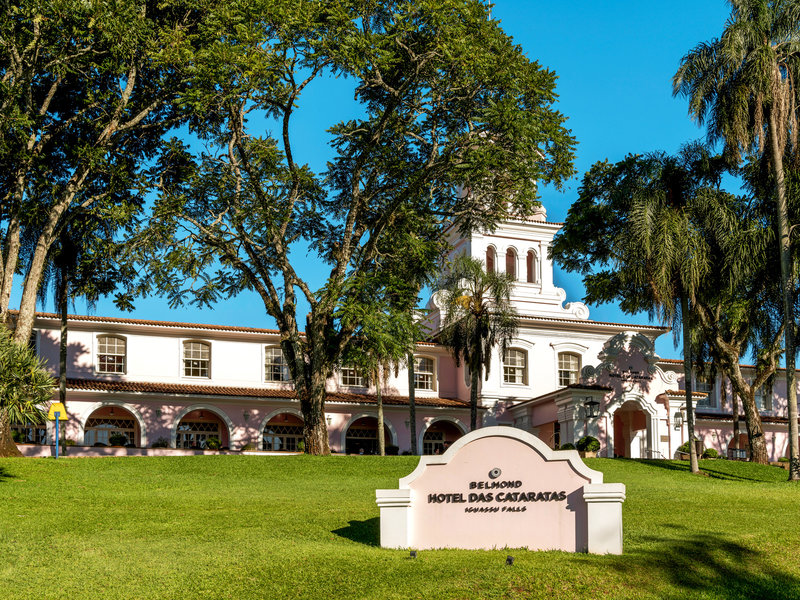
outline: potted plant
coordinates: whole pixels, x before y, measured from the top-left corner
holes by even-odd
[[[216,437],[209,437],[206,441],[206,445],[205,449],[210,450],[219,450],[221,446],[221,441]]]
[[[561,445],[560,444],[559,450],[575,450],[576,448],[574,444],[570,443],[566,443]]]
[[[579,453],[582,458],[595,458],[597,452],[600,448],[600,443],[598,439],[592,436],[584,436],[576,443],[576,447]]]
[[[114,432],[109,437],[109,445],[117,447],[124,447],[127,443],[127,438],[125,435],[118,432]]]

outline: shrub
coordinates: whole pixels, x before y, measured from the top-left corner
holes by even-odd
[[[399,452],[399,447],[395,445],[386,445],[385,448],[385,453],[386,455],[397,456]]]
[[[169,447],[169,441],[164,437],[159,437],[156,441],[151,444],[151,448],[165,448]]]
[[[305,447],[304,440],[303,442],[302,440],[297,443],[297,451],[303,453],[305,452]]]
[[[717,450],[716,450],[712,448],[707,448],[709,449],[705,449],[702,455],[702,458],[707,459],[709,459],[718,458],[719,454],[718,454]]]
[[[120,433],[114,433],[109,436],[109,444],[112,446],[124,446],[127,442],[127,437]]]
[[[778,462],[784,463],[785,462],[789,462],[789,458],[784,456],[785,457],[780,457],[778,460]]]
[[[679,445],[678,451],[682,453],[689,454],[690,452],[689,441],[685,441],[680,447]],[[705,448],[703,448],[699,454],[703,455]]]
[[[565,443],[567,444],[563,444],[558,448],[561,450],[575,450],[576,448],[574,444],[570,443]]]
[[[206,449],[211,450],[219,450],[221,446],[221,442],[218,438],[214,437],[209,437],[206,441]]]
[[[13,429],[12,433],[12,437],[14,442],[19,444],[23,442],[24,438],[21,432]]]
[[[243,446],[242,445],[241,451],[251,451],[256,450],[256,446],[252,443],[248,443]]]
[[[68,446],[76,446],[77,444],[77,442],[75,440],[68,438],[65,441],[65,445]]]
[[[579,451],[588,452],[597,452],[600,448],[600,443],[598,439],[592,436],[584,436],[577,442],[576,446]]]
[[[409,456],[411,455],[411,451],[409,450],[405,450],[400,454],[403,456]]]

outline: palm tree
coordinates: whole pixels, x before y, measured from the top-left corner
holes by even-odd
[[[4,326],[0,325],[0,457],[21,455],[13,440],[10,427],[12,422],[37,424],[45,422],[46,414],[42,407],[51,397],[53,389],[52,378],[42,365],[32,350],[25,345],[16,344],[13,340],[10,331]]]
[[[480,260],[460,254],[439,282],[442,316],[438,341],[448,347],[458,367],[462,362],[469,368],[471,376],[470,405],[470,429],[475,431],[477,424],[478,389],[481,374],[485,372],[487,379],[489,374],[493,349],[498,346],[503,357],[508,345],[515,336],[517,329],[517,314],[509,299],[514,279],[510,275],[486,271]]]
[[[783,305],[786,377],[789,412],[790,479],[800,479],[800,450],[798,446],[798,412],[795,377],[794,294],[786,184],[784,176],[784,157],[787,150],[797,152],[798,121],[797,114],[800,74],[800,0],[730,0],[732,13],[721,36],[707,43],[701,43],[686,55],[673,79],[673,91],[689,99],[689,113],[701,124],[706,124],[709,142],[722,141],[728,154],[740,161],[743,154],[753,151],[760,155],[768,148],[774,178],[781,272],[781,284]]]

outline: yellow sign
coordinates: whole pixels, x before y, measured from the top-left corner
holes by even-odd
[[[61,413],[59,415],[59,421],[64,421],[68,420],[65,406],[60,402],[54,402],[50,407],[48,413],[48,420],[55,420],[55,412]]]

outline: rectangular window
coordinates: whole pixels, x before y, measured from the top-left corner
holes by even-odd
[[[197,377],[210,378],[210,345],[200,342],[186,342],[184,345],[184,376],[189,377]]]
[[[580,356],[572,353],[559,353],[558,358],[558,376],[559,386],[564,387],[578,383],[581,366],[581,361]]]
[[[705,375],[699,374],[696,378],[695,391],[704,393],[707,395],[703,398],[698,397],[696,403],[696,407],[712,407],[716,406],[714,398],[714,385],[713,381],[709,381]]]
[[[417,357],[415,360],[415,370],[414,375],[415,385],[415,389],[420,390],[434,390],[434,362],[431,358]]]
[[[759,411],[772,411],[772,390],[763,385],[759,389],[755,391],[754,398],[756,406]]]
[[[97,371],[103,373],[125,373],[126,353],[126,341],[124,338],[112,336],[102,336],[98,338],[97,361]]]
[[[340,372],[340,377],[341,385],[352,387],[365,387],[364,379],[359,370],[351,366],[343,366]]]
[[[526,373],[526,360],[527,356],[525,351],[516,349],[509,349],[505,352],[503,364],[503,371],[504,383],[519,384],[527,384]]]
[[[286,382],[291,380],[288,367],[281,348],[270,347],[265,349],[265,380],[271,382]]]

